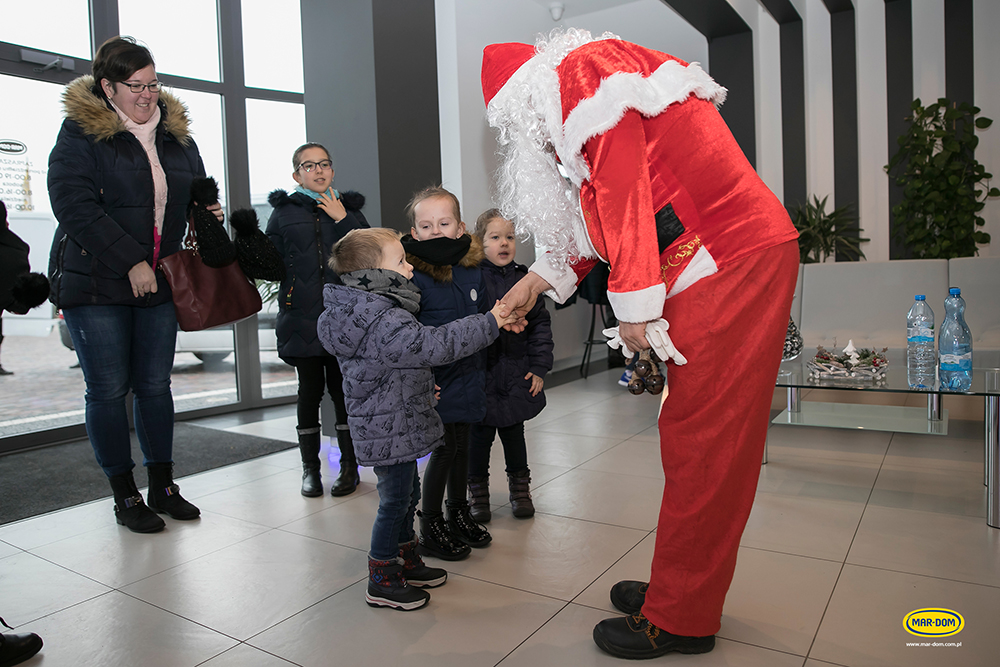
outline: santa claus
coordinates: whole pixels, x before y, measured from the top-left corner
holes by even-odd
[[[765,441],[769,410],[785,335],[798,266],[797,234],[784,208],[751,167],[717,110],[727,93],[697,65],[605,34],[596,39],[584,30],[567,30],[531,45],[512,43],[490,45],[484,51],[482,82],[489,123],[498,130],[503,159],[498,178],[499,207],[543,252],[528,274],[503,300],[515,311],[526,311],[543,292],[562,303],[598,260],[610,264],[608,298],[620,322],[611,344],[624,346],[631,353],[652,348],[662,360],[673,360],[658,422],[665,482],[649,582],[623,581],[611,588],[612,603],[629,616],[602,621],[594,629],[594,641],[605,651],[624,658],[651,658],[670,652],[702,653],[713,649],[740,541],[753,502]]]

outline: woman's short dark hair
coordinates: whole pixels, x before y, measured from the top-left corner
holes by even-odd
[[[303,152],[311,148],[318,148],[323,150],[327,154],[327,158],[333,161],[329,150],[321,144],[314,142],[307,142],[296,149],[293,154],[293,171],[297,171],[300,165],[299,158]]]
[[[149,50],[144,46],[137,44],[134,38],[127,36],[117,36],[109,39],[102,44],[97,51],[92,64],[92,70],[95,86],[103,97],[104,93],[101,83],[102,79],[106,79],[114,85],[118,82],[124,81],[137,71],[151,65],[155,67],[155,63]]]

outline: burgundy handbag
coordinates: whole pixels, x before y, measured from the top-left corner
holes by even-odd
[[[170,286],[179,326],[182,331],[197,331],[236,323],[260,311],[262,307],[262,301],[255,285],[248,280],[236,260],[221,268],[208,267],[201,259],[193,226],[189,224],[189,233],[181,250],[160,260],[158,265],[163,271]]]

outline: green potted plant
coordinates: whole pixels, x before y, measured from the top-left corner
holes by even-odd
[[[976,159],[974,152],[979,140],[974,130],[988,128],[992,123],[991,119],[977,116],[981,109],[965,102],[956,104],[943,97],[925,108],[918,97],[911,105],[912,115],[906,119],[910,124],[907,132],[898,138],[899,150],[884,168],[903,190],[903,200],[891,210],[895,221],[895,234],[916,258],[950,258],[977,255],[978,245],[990,242],[990,235],[980,229],[986,222],[979,214],[984,207],[986,198],[1000,196],[1000,189],[987,185],[992,176]]]
[[[815,194],[812,201],[792,209],[792,220],[799,233],[800,263],[820,263],[839,252],[860,259],[866,258],[860,247],[860,243],[871,240],[857,235],[860,229],[858,219],[850,211],[850,205],[841,206],[828,213],[826,209],[828,196],[821,200]]]

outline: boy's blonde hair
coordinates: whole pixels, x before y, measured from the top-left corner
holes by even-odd
[[[387,228],[367,228],[352,230],[333,246],[329,262],[330,267],[339,275],[365,269],[376,269],[383,259],[383,246],[392,241],[398,241],[401,235],[398,231]]]
[[[488,226],[491,221],[498,218],[505,219],[498,208],[490,208],[481,214],[477,219],[474,229],[474,234],[482,241]]]
[[[440,197],[450,199],[453,206],[456,223],[462,222],[459,199],[454,194],[440,186],[430,186],[414,194],[406,208],[406,212],[407,218],[412,228],[415,227],[415,206],[425,200]]]

